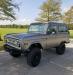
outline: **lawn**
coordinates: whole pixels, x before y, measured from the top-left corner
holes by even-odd
[[[70,38],[73,38],[73,30],[70,30]]]
[[[3,40],[4,35],[11,33],[18,33],[27,32],[27,29],[21,29],[17,28],[19,29],[13,28],[0,28],[0,35],[2,38]]]
[[[9,33],[20,33],[25,32],[23,33],[27,32],[27,29],[22,29],[10,28],[0,28],[0,34],[2,39],[5,39],[3,38],[4,36],[5,35]],[[3,50],[3,41],[0,41],[0,50]],[[70,38],[73,38],[73,30],[70,30]]]

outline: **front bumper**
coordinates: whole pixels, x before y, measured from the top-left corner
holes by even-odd
[[[8,52],[10,52],[12,50],[20,51],[20,49],[15,48],[9,45],[5,44],[4,46],[4,50]]]
[[[29,52],[29,49],[23,49],[25,50],[21,49],[18,49],[7,44],[4,45],[4,50],[8,52],[13,51],[11,50],[16,51],[20,51],[22,53]]]

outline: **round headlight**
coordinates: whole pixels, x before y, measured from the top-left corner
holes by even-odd
[[[17,43],[18,47],[20,47],[20,43],[19,42]]]
[[[16,42],[16,44],[19,48],[20,47],[20,43],[18,39]]]

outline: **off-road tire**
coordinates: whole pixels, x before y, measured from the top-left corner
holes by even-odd
[[[56,46],[56,53],[59,55],[63,55],[65,52],[66,46],[65,48],[65,43],[61,43],[57,48]]]
[[[41,58],[41,50],[38,48],[33,48],[31,52],[28,54],[27,59],[27,64],[33,67],[35,67],[39,65]]]

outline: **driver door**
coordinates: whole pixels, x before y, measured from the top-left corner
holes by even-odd
[[[58,30],[57,26],[58,27],[56,24],[50,24],[47,30],[47,48],[54,47],[56,46],[56,42],[57,38],[56,38]]]

